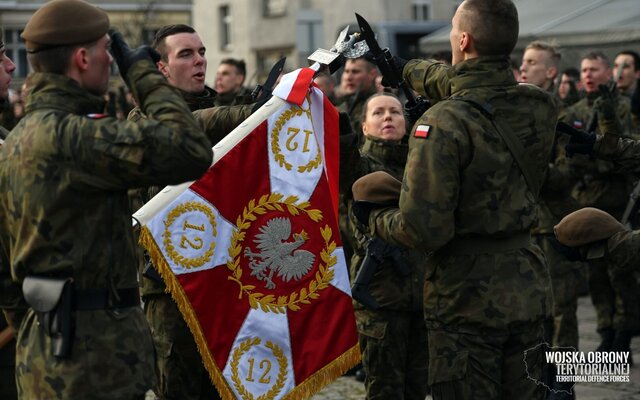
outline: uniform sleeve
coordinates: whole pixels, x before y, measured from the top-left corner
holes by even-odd
[[[450,73],[452,73],[452,68],[442,63],[432,60],[412,60],[407,63],[403,70],[403,77],[412,89],[421,95],[434,101],[438,101],[451,95]]]
[[[210,141],[215,145],[247,118],[251,115],[253,105],[239,105],[235,106],[223,106],[215,107],[193,111],[194,118],[199,122]]]
[[[614,268],[621,268],[625,269],[634,268],[634,260],[637,260],[640,255],[640,230],[628,231],[618,232],[608,239],[607,244],[609,265],[614,266]]]
[[[78,183],[103,189],[116,190],[142,186],[175,184],[199,178],[210,166],[212,159],[212,144],[192,115],[180,93],[172,87],[150,62],[138,62],[131,67],[131,81],[135,83],[133,90],[141,106],[141,110],[148,118],[133,121],[121,121],[111,118],[94,119],[79,115],[69,115],[64,117],[58,127],[57,145],[60,149],[63,160],[72,162]]]
[[[623,172],[640,173],[640,141],[613,134],[606,135],[597,137],[594,147],[594,155],[599,158],[615,162],[617,172]]]
[[[428,251],[437,250],[451,240],[455,233],[455,220],[454,213],[457,207],[460,184],[460,176],[461,160],[469,158],[464,149],[469,149],[469,141],[460,118],[451,112],[452,105],[441,107],[435,105],[415,124],[409,143],[410,147],[404,176],[399,209],[388,209],[372,213],[370,221],[371,226],[382,239],[393,244]],[[415,132],[420,127],[429,130],[425,138]]]

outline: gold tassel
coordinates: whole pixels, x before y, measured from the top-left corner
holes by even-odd
[[[229,387],[221,372],[215,363],[208,348],[207,343],[195,313],[187,296],[165,259],[151,232],[146,226],[142,226],[139,239],[139,243],[144,247],[152,260],[153,264],[165,283],[168,292],[176,303],[183,317],[194,337],[200,355],[213,383],[221,396],[223,400],[234,400],[235,396]]]
[[[339,377],[360,362],[361,357],[359,345],[357,342],[355,345],[337,358],[299,384],[290,392],[281,399],[286,400],[296,400],[309,398],[318,392],[324,387]]]
[[[146,249],[156,269],[164,280],[168,291],[176,303],[195,339],[200,355],[213,383],[223,400],[232,400],[236,399],[235,395],[212,358],[205,338],[194,311],[186,294],[165,259],[151,232],[146,226],[142,226],[139,239],[139,243]],[[282,400],[292,400],[307,399],[360,362],[361,357],[358,342],[354,346],[299,384],[290,392],[284,396]]]

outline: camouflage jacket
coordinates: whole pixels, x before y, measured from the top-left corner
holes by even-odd
[[[2,247],[2,264],[11,266],[13,278],[20,281],[29,275],[44,275],[56,277],[73,277],[77,289],[122,288],[136,287],[135,252],[127,189],[141,186],[175,184],[197,178],[209,167],[212,158],[211,143],[191,115],[184,101],[150,62],[141,61],[134,64],[129,71],[130,81],[136,83],[132,89],[144,111],[157,117],[138,124],[93,114],[103,109],[105,101],[83,89],[72,79],[59,74],[36,73],[31,82],[33,86],[27,100],[25,116],[7,139],[0,152],[0,181],[6,193],[0,201],[0,240]]]
[[[241,89],[237,92],[224,93],[224,94],[216,92],[216,97],[214,103],[215,106],[227,106],[242,105],[254,103],[254,101],[251,96],[251,90],[242,86]]]
[[[204,94],[196,95],[185,92],[181,92],[195,118],[211,141],[215,145],[238,125],[252,114],[252,105],[223,106],[215,107],[216,92],[207,87]],[[158,193],[163,187],[154,186],[130,193],[134,211],[138,209]],[[155,295],[165,293],[166,286],[163,282],[150,279],[146,277],[140,277],[141,296]],[[133,108],[128,117],[129,121],[139,122],[147,118],[139,108]],[[138,263],[141,272],[150,260],[145,260],[143,264]]]
[[[360,143],[363,141],[362,136],[362,116],[364,104],[370,96],[376,93],[375,85],[373,85],[367,92],[356,92],[355,94],[342,97],[338,101],[337,108],[339,112],[346,113],[350,118],[352,132],[357,134],[358,139]]]
[[[20,284],[12,279],[11,272],[9,264],[4,262],[4,259],[0,258],[0,308],[5,309],[27,308],[22,295]],[[3,141],[8,136],[9,131],[3,127],[0,126],[0,137]]]
[[[554,145],[549,160],[549,166],[543,187],[541,190],[539,204],[538,219],[532,230],[532,234],[537,235],[553,235],[553,228],[560,220],[564,216],[578,209],[579,207],[576,201],[571,195],[571,189],[579,178],[571,167],[570,159],[566,155],[565,147],[569,139],[567,135],[557,134],[554,141]],[[558,98],[554,84],[546,91],[552,93],[560,111],[563,106],[562,100]]]
[[[404,277],[393,264],[392,259],[387,259],[379,265],[369,287],[369,292],[381,307],[386,310],[418,311],[422,309],[425,262],[426,256],[424,252],[403,247],[394,246],[400,257],[411,271],[410,275]],[[361,152],[362,157],[360,169],[363,175],[377,171],[386,171],[398,179],[402,180],[408,149],[406,144],[391,142],[375,138],[365,137]],[[356,243],[351,264],[351,281],[353,282],[360,268],[365,255],[367,241],[370,237],[366,227],[358,223],[351,213],[350,218],[353,227]],[[354,301],[355,308],[362,308],[363,306]]]
[[[621,136],[617,134],[610,133],[606,135],[597,135],[593,150],[593,156],[605,160],[612,161],[615,172],[624,173],[640,174],[640,140],[637,140]]]
[[[571,168],[580,178],[578,182],[572,189],[572,195],[580,207],[590,206],[605,210],[617,218],[621,216],[632,188],[632,182],[629,176],[618,172],[612,163],[604,160],[599,160],[583,155],[574,155],[570,161]],[[593,114],[599,112],[592,107],[600,93],[593,93],[561,112],[560,120],[568,123],[579,129],[586,129]],[[617,112],[623,131],[621,136],[637,138],[632,129],[629,99],[618,94],[618,105]],[[603,117],[598,117],[597,133],[603,133],[605,121]]]
[[[489,109],[495,120],[509,128],[505,134],[512,134],[524,145],[534,181],[540,187],[544,179],[555,132],[557,110],[551,95],[532,85],[517,84],[510,69],[508,57],[480,57],[449,67],[432,61],[412,60],[404,67],[403,75],[410,86],[419,93],[437,101],[416,123],[409,141],[409,151],[399,209],[388,209],[371,213],[370,224],[380,237],[389,242],[436,253],[427,262],[424,309],[431,328],[443,325],[472,332],[505,328],[513,321],[535,320],[547,315],[547,302],[542,274],[547,273],[544,258],[539,248],[526,239],[535,219],[537,193],[532,193],[519,167],[488,116],[471,104],[470,100]],[[464,241],[469,246],[481,247],[474,251],[456,251]],[[513,247],[506,245],[515,236],[523,240]],[[493,249],[482,247],[482,243],[492,244]]]
[[[633,269],[637,272],[637,261],[640,254],[640,230],[636,230],[634,231],[624,231],[615,234],[607,240],[607,249],[605,253],[608,264],[611,268]]]

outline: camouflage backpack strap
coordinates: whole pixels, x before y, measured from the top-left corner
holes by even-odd
[[[532,163],[530,163],[522,143],[516,136],[507,134],[508,131],[503,123],[495,119],[491,110],[491,104],[488,102],[483,105],[476,101],[468,98],[454,96],[449,99],[454,100],[463,101],[480,111],[492,124],[505,143],[515,161],[524,177],[528,187],[536,199],[539,197],[542,182],[538,183],[535,178],[535,175],[531,169]]]

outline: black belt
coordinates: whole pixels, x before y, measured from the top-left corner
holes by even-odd
[[[140,302],[139,288],[135,288],[115,289],[117,296],[107,289],[89,289],[75,290],[75,310],[89,310],[110,309],[125,308],[139,306]]]
[[[511,251],[522,248],[528,248],[531,244],[531,236],[529,232],[524,233],[517,233],[505,238],[482,237],[472,238],[454,238],[442,248],[436,252],[444,255],[468,255],[491,254],[497,254]]]

